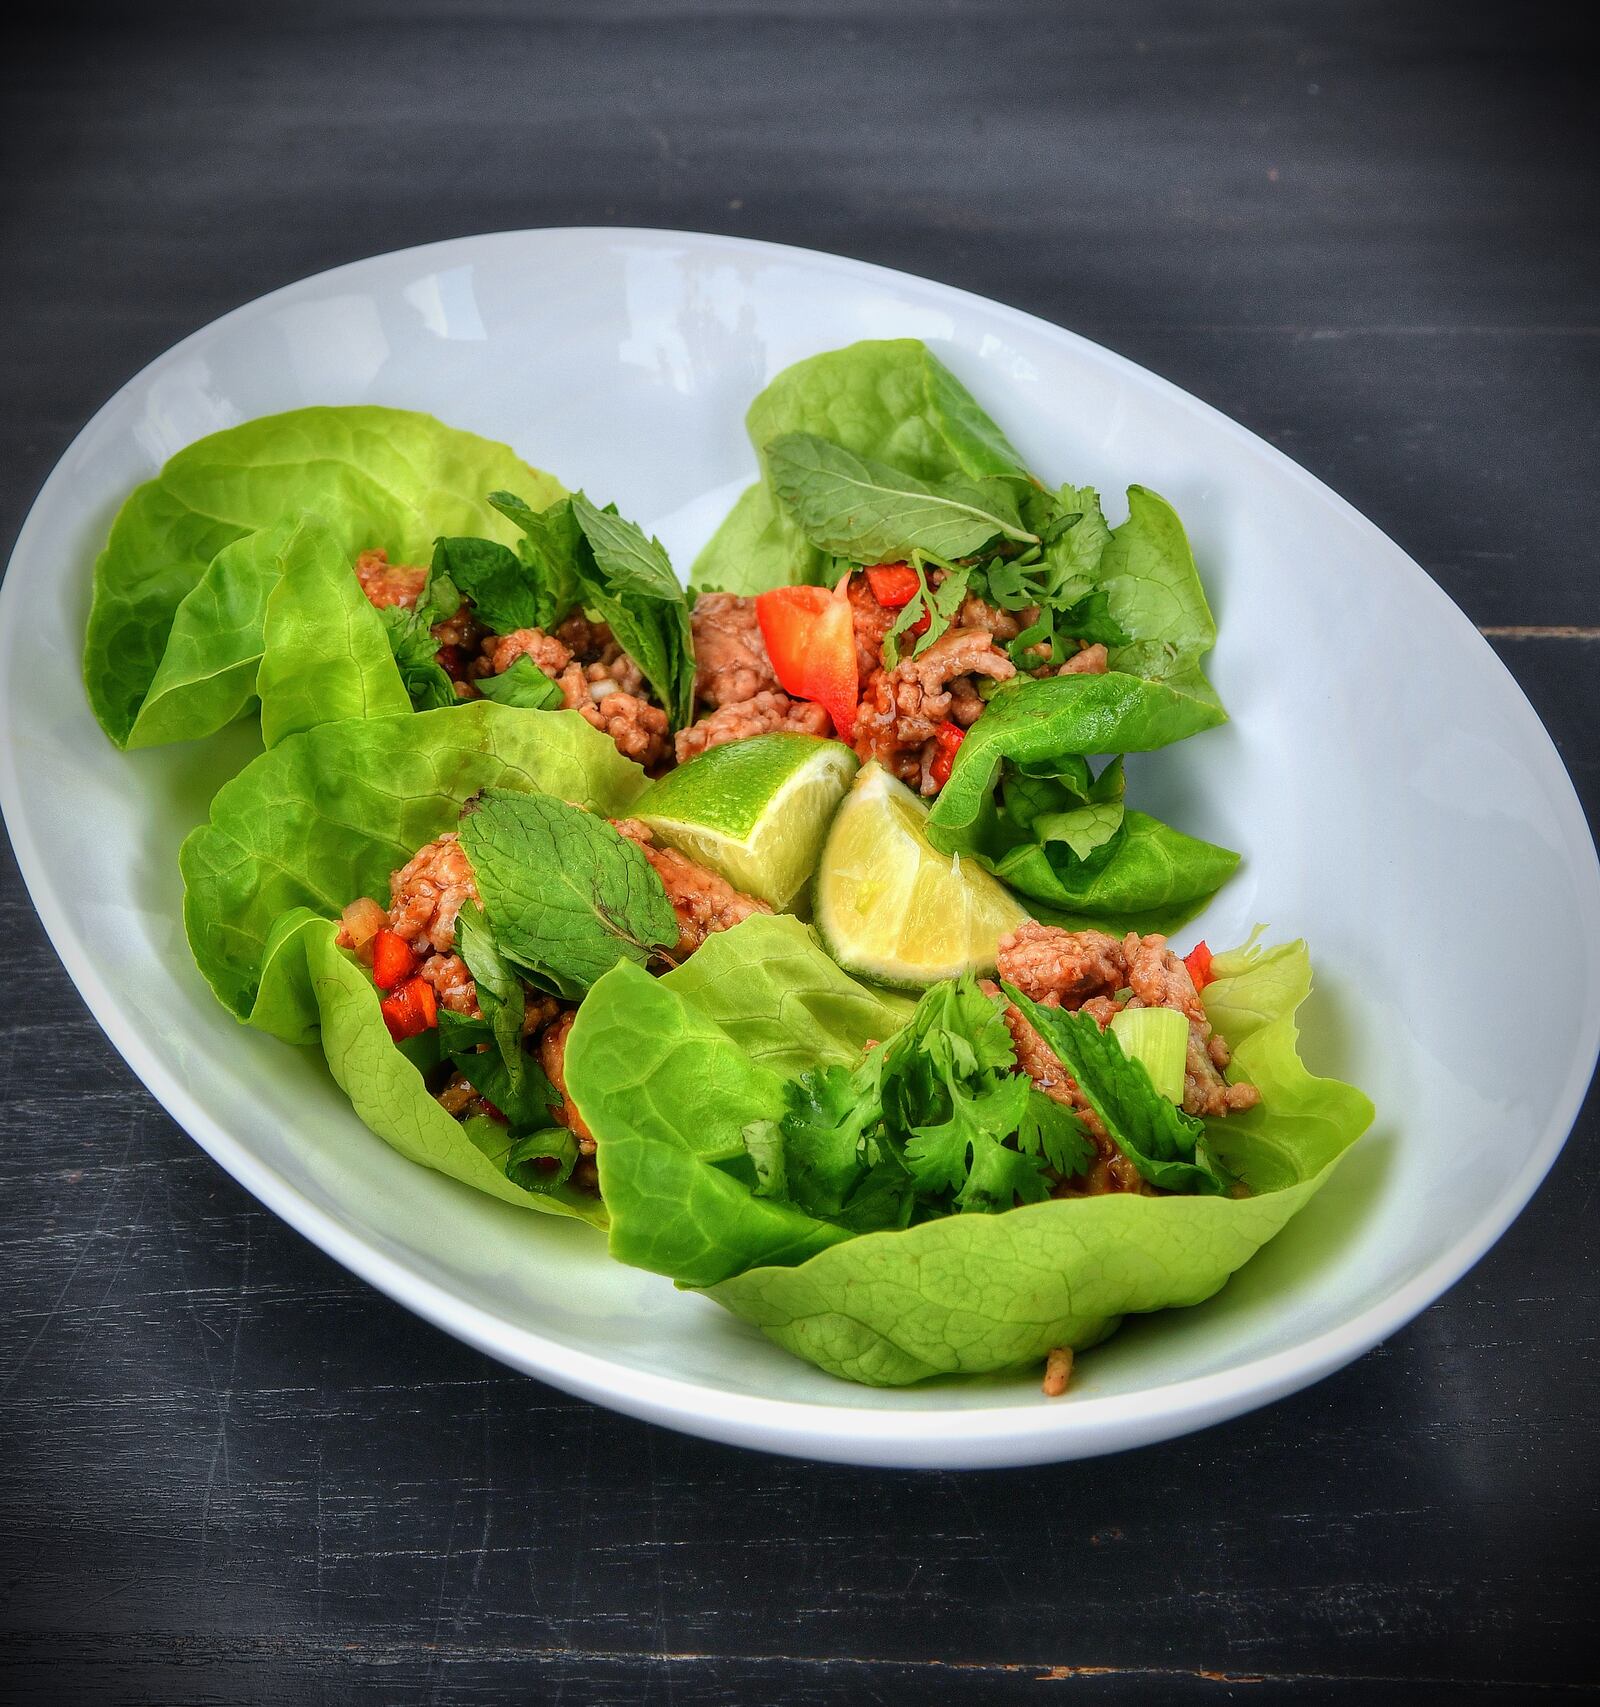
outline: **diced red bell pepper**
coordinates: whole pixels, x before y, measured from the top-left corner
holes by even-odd
[[[758,595],[756,602],[758,620],[772,667],[783,689],[792,696],[819,704],[827,711],[841,740],[851,740],[858,699],[858,681],[853,621],[846,575],[833,590],[812,586],[779,587]]]
[[[373,966],[374,982],[380,990],[389,991],[416,972],[417,958],[409,943],[392,930],[386,928],[378,931],[373,940]]]
[[[920,582],[917,573],[906,564],[869,567],[864,571],[874,596],[883,609],[897,610],[909,603],[919,590]]]
[[[399,1043],[437,1026],[437,999],[432,986],[421,977],[412,977],[384,999],[380,1005],[382,1016],[392,1038]]]
[[[1202,939],[1184,960],[1196,990],[1201,991],[1215,978],[1212,969],[1212,954],[1206,942]]]
[[[936,751],[930,767],[930,774],[934,782],[941,788],[948,782],[957,753],[965,737],[966,731],[951,721],[946,720],[940,724],[935,732]]]
[[[904,564],[869,567],[865,572],[874,597],[880,606],[887,610],[902,610],[916,595],[921,584],[914,570]],[[905,632],[918,638],[931,627],[931,614],[925,608]]]

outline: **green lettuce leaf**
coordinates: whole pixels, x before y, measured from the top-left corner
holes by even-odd
[[[1095,582],[1106,592],[1111,618],[1131,637],[1127,644],[1112,649],[1111,668],[1156,680],[1185,684],[1187,690],[1215,701],[1215,696],[1200,670],[1199,660],[1215,645],[1216,628],[1181,520],[1164,498],[1136,484],[1126,489],[1130,517],[1111,533],[1094,571]]]
[[[265,559],[244,553],[211,572],[230,545],[310,511],[329,525],[350,564],[363,549],[384,547],[394,563],[427,562],[436,535],[483,535],[510,543],[517,536],[484,502],[489,490],[510,486],[542,507],[561,495],[553,479],[529,468],[508,447],[445,426],[428,416],[373,406],[306,409],[251,421],[200,440],[172,457],[157,477],[132,493],[115,520],[97,564],[84,659],[85,680],[95,714],[116,744],[128,746],[150,691],[161,675],[161,704],[138,734],[141,746],[213,733],[249,705],[271,579]],[[180,624],[180,609],[195,599]]]
[[[1078,920],[1104,930],[1159,930],[1166,935],[1197,913],[1238,868],[1238,853],[1190,836],[1140,812],[1128,811],[1112,837],[1087,858],[1078,858],[1069,847],[1024,839],[996,854],[980,847],[970,855],[1029,900],[1030,907],[1043,922],[1066,922],[1046,915],[1045,907]]]
[[[1182,833],[1121,804],[1121,770],[1109,767],[1092,781],[1083,760],[1088,754],[1152,750],[1226,720],[1215,696],[1178,682],[1154,682],[1116,671],[1024,681],[996,693],[959,748],[951,775],[930,811],[926,834],[938,850],[972,859],[1035,902],[1107,927],[1171,929],[1196,912],[1237,868],[1238,854]]]
[[[518,1207],[577,1217],[604,1227],[606,1213],[593,1196],[567,1187],[564,1174],[539,1189],[528,1189],[511,1177],[539,1179],[537,1172],[515,1167],[530,1151],[495,1121],[461,1123],[445,1112],[429,1093],[421,1071],[391,1039],[382,1019],[379,996],[366,970],[336,946],[337,925],[304,908],[287,911],[276,924],[250,1023],[283,1037],[287,1014],[298,1018],[298,1042],[320,1042],[331,1073],[367,1127],[409,1159]]]
[[[820,1065],[854,1065],[868,1041],[885,1037],[904,1023],[912,1007],[902,998],[879,994],[849,978],[819,949],[804,926],[790,917],[757,915],[710,939],[680,968],[659,979],[624,961],[598,981],[580,1009],[564,1057],[568,1093],[592,1128],[605,1134],[598,1156],[613,1256],[691,1284],[707,1284],[757,1262],[793,1262],[847,1235],[845,1230],[754,1193],[755,1175],[745,1141],[746,1128],[783,1119],[785,1078]]]
[[[748,594],[791,583],[822,581],[829,562],[781,506],[766,478],[765,449],[783,433],[812,433],[859,457],[875,459],[926,483],[954,476],[1029,478],[1015,450],[957,379],[920,340],[864,341],[797,362],[778,375],[754,400],[747,415],[748,434],[762,462],[763,479],[746,491],[692,566],[693,585]]]
[[[536,790],[618,816],[644,787],[644,773],[575,713],[526,711],[477,700],[439,711],[328,724],[288,737],[256,759],[216,794],[208,823],[189,834],[179,855],[185,883],[184,921],[194,958],[219,999],[240,1018],[250,1012],[270,931],[282,913],[303,906],[331,919],[359,895],[387,901],[389,875],[428,841],[456,825],[464,801],[485,788]],[[304,1012],[281,1018],[293,1038],[303,1035]]]
[[[1299,1059],[1294,1013],[1311,980],[1304,944],[1218,957],[1224,971],[1206,993],[1207,1011],[1236,1050],[1230,1078],[1250,1080],[1263,1091],[1259,1107],[1208,1123],[1207,1142],[1250,1191],[1250,1196],[1103,1196],[1026,1205],[997,1215],[961,1215],[834,1243],[805,1260],[752,1267],[711,1285],[708,1294],[792,1352],[836,1375],[873,1385],[896,1386],[939,1375],[995,1372],[1038,1362],[1054,1346],[1086,1347],[1105,1337],[1126,1314],[1197,1304],[1213,1294],[1309,1200],[1372,1118],[1372,1104],[1355,1087],[1311,1075]],[[1228,1030],[1243,1017],[1243,1036]]]
[[[283,539],[277,557],[281,571],[267,598],[262,627],[261,659],[254,688],[260,700],[263,743],[270,748],[287,736],[324,723],[405,713],[412,705],[379,616],[365,597],[333,532],[317,519],[307,516],[284,527],[265,531]]]

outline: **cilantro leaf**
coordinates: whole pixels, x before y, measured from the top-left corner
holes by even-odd
[[[540,626],[549,613],[532,572],[508,546],[484,538],[440,538],[435,541],[428,587],[430,593],[437,581],[446,580],[471,602],[477,620],[494,633],[505,634],[518,629]]]
[[[1180,1110],[1157,1091],[1142,1063],[1125,1056],[1113,1031],[1102,1031],[1091,1016],[1041,1006],[1007,984],[1005,992],[1042,1036],[1078,1084],[1113,1140],[1148,1182],[1164,1190],[1204,1195],[1225,1194],[1234,1182],[1204,1142],[1204,1124]]]
[[[493,789],[484,792],[461,820],[460,839],[473,871],[497,950],[539,985],[576,1000],[620,958],[642,965],[678,939],[676,916],[660,878],[637,846],[623,838],[602,818],[544,795]]]
[[[377,611],[403,683],[414,710],[422,711],[452,706],[459,702],[453,682],[436,660],[440,644],[430,631],[425,611],[392,606]]]
[[[1018,1125],[1017,1147],[1026,1154],[1040,1156],[1052,1168],[1065,1177],[1084,1173],[1095,1156],[1095,1148],[1082,1123],[1071,1110],[1034,1087],[1030,1087],[1029,1096]]]
[[[520,656],[505,672],[480,678],[476,684],[481,696],[515,707],[531,709],[561,709],[565,704],[564,694],[557,682],[543,672],[526,656]]]
[[[813,1069],[786,1085],[789,1107],[781,1123],[788,1197],[812,1213],[825,1216],[839,1216],[851,1192],[866,1172],[865,1131],[879,1116],[876,1101],[848,1069],[835,1065]]]

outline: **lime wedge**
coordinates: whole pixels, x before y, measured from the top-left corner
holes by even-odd
[[[858,760],[843,743],[803,734],[775,733],[713,747],[648,786],[630,814],[650,827],[660,842],[713,869],[740,890],[785,911],[803,897],[834,814],[857,769]]]
[[[815,921],[830,953],[845,969],[879,982],[917,988],[966,972],[993,972],[998,939],[1029,916],[1013,896],[980,867],[934,850],[923,832],[928,809],[919,798],[875,763],[867,764],[837,814],[823,851],[816,884]]]

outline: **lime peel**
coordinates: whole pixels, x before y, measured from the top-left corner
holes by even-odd
[[[988,873],[934,849],[925,837],[926,804],[875,762],[867,764],[837,815],[823,851],[815,889],[815,922],[830,953],[847,970],[880,983],[916,989],[965,972],[993,972],[998,939],[1029,917],[1022,905]]]
[[[779,732],[714,747],[672,770],[644,792],[631,813],[651,829],[658,841],[717,872],[738,889],[785,911],[804,898],[835,811],[848,790],[859,763],[850,749],[839,742],[805,734]]]

